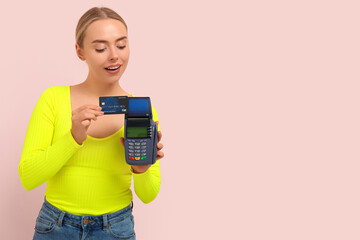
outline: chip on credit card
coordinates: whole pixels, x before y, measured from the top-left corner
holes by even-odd
[[[105,115],[108,114],[125,114],[127,113],[128,105],[128,97],[126,96],[106,96],[104,97],[99,97],[99,106],[102,107],[101,111],[103,111]]]

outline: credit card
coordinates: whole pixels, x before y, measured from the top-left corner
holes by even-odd
[[[128,105],[128,97],[126,96],[106,96],[104,97],[99,97],[99,106],[102,107],[101,111],[103,111],[105,115],[108,114],[125,114],[127,113]]]

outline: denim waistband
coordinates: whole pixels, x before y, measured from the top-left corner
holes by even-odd
[[[126,207],[118,211],[112,213],[101,215],[77,215],[66,212],[59,209],[48,202],[44,196],[44,202],[42,206],[41,210],[50,217],[54,219],[59,226],[60,226],[65,222],[74,226],[81,228],[96,228],[102,228],[106,229],[111,222],[120,221],[132,214],[133,202],[132,202]]]

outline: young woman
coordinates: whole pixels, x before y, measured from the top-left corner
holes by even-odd
[[[135,239],[132,205],[131,176],[134,180],[134,188],[137,195],[144,203],[149,203],[157,196],[160,186],[160,176],[159,161],[164,155],[161,150],[163,146],[160,142],[162,134],[158,131],[157,160],[154,165],[132,166],[126,164],[124,150],[124,115],[104,115],[99,104],[99,96],[134,96],[120,87],[119,80],[126,68],[129,58],[129,42],[126,23],[117,13],[108,8],[95,8],[89,10],[80,18],[76,30],[76,52],[79,58],[87,63],[90,70],[85,81],[77,85],[48,87],[41,95],[32,114],[26,135],[19,167],[20,179],[25,189],[31,190],[47,181],[47,186],[43,205],[36,220],[34,239]],[[154,121],[158,124],[156,109],[152,107]]]

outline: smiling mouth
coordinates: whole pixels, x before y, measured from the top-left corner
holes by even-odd
[[[120,65],[116,67],[114,67],[104,68],[107,70],[114,71],[120,68],[121,65]]]

